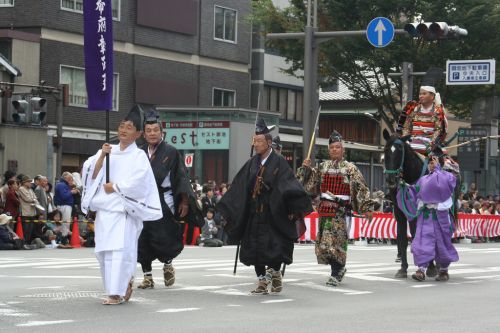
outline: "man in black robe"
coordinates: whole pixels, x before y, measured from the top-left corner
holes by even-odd
[[[144,275],[143,281],[138,287],[142,289],[154,289],[154,282],[152,276],[152,262],[157,259],[164,264],[163,271],[165,287],[172,286],[175,281],[175,270],[172,264],[172,260],[179,255],[183,248],[183,241],[184,222],[198,226],[203,226],[203,217],[199,208],[196,203],[196,198],[193,190],[184,164],[184,160],[177,150],[163,141],[161,128],[156,111],[151,108],[146,114],[146,119],[144,127],[144,137],[147,143],[141,148],[146,152],[151,164],[160,196],[163,218],[156,221],[144,221],[144,226],[139,239],[138,250],[138,261],[141,265]]]
[[[241,243],[240,261],[247,266],[254,265],[256,274],[258,278],[258,286],[250,293],[255,294],[267,294],[271,282],[271,292],[276,293],[282,291],[282,278],[280,270],[281,264],[291,264],[293,260],[294,241],[298,238],[295,220],[301,218],[312,211],[311,201],[302,187],[295,177],[292,170],[282,156],[275,153],[271,147],[273,138],[264,122],[261,118],[256,127],[253,145],[256,153],[240,170],[235,177],[228,192],[223,196],[217,205],[217,209],[227,221],[226,229],[229,236],[229,243],[236,244]]]

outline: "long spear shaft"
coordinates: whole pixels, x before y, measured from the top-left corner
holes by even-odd
[[[310,142],[309,148],[307,156],[307,159],[311,159],[310,158],[312,151],[314,140],[316,133],[316,129],[318,125],[320,113],[321,113],[321,106],[319,106],[317,115],[313,129]]]
[[[240,247],[240,242],[238,242],[236,250],[235,262],[234,263],[233,275],[236,275],[238,259],[239,255]],[[260,92],[259,90],[258,97],[257,106],[257,110],[255,119],[254,128],[255,129],[257,123],[260,105]],[[253,136],[252,139],[250,151],[250,158],[254,157],[253,156],[254,151],[253,146]]]

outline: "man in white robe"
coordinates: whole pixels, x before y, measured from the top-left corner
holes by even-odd
[[[142,135],[143,119],[142,110],[138,107],[134,107],[129,114],[119,125],[118,132],[120,143],[116,145],[104,144],[97,154],[91,157],[84,163],[83,170],[84,191],[82,201],[82,210],[86,213],[90,211],[96,212],[95,223],[95,253],[100,265],[104,286],[108,297],[102,304],[109,305],[120,304],[129,299],[132,291],[132,284],[137,262],[137,251],[138,239],[142,229],[144,220],[157,220],[162,218],[162,211],[155,179],[148,159],[145,153],[137,147],[135,140]],[[105,178],[106,163],[105,157],[108,153],[110,169],[108,183]]]

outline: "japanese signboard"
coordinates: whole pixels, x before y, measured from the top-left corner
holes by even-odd
[[[472,85],[491,84],[495,84],[495,60],[448,60],[447,63],[446,78],[446,85]]]
[[[480,140],[458,147],[458,158],[461,170],[473,171],[476,170],[485,169],[486,144],[486,140]],[[483,128],[459,128],[458,144],[463,143],[475,139],[487,136],[487,131]]]
[[[229,142],[230,136],[229,121],[180,121],[178,122],[163,122],[163,126],[165,133],[165,141],[176,148],[186,150],[194,150],[198,149],[205,150],[225,150],[229,149]]]
[[[85,67],[85,76],[89,110],[111,110],[113,98],[113,50],[112,15],[111,0],[84,0],[84,45]]]

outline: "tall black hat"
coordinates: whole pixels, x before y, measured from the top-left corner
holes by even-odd
[[[329,140],[329,144],[333,143],[334,142],[341,142],[342,144],[343,139],[340,133],[335,130],[334,129],[330,135]]]
[[[281,140],[280,139],[279,134],[278,136],[274,137],[272,141],[272,147],[275,149],[277,149],[281,150],[282,148]]]
[[[269,126],[267,126],[263,118],[259,118],[256,123],[255,132],[256,135],[267,134],[275,128],[275,125]]]
[[[159,115],[157,110],[153,107],[150,107],[145,110],[145,121],[144,125],[149,124],[154,124],[159,123]]]
[[[130,110],[128,114],[124,119],[124,121],[131,121],[134,125],[135,126],[137,131],[142,131],[144,126],[144,111],[140,105],[134,105],[134,107]]]

